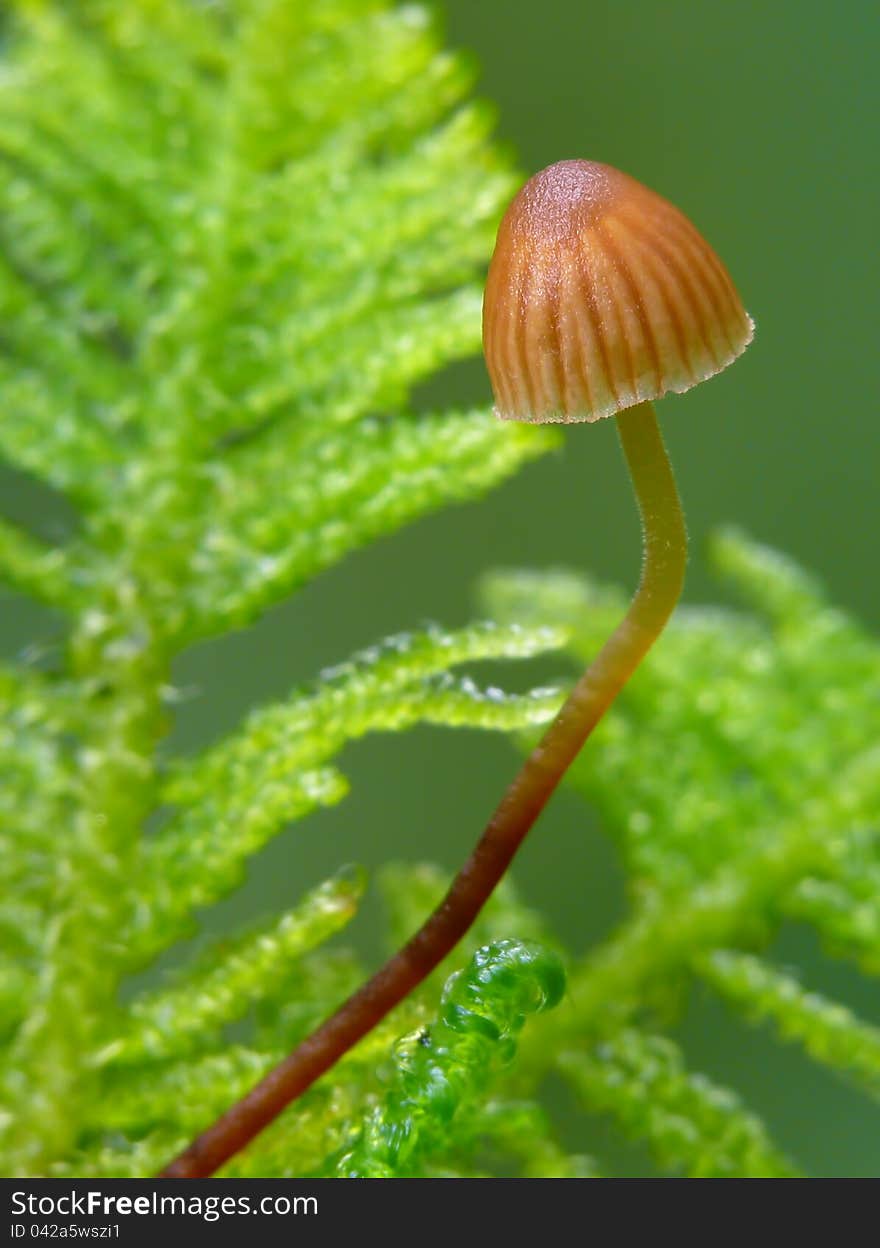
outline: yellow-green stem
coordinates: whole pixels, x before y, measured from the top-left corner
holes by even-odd
[[[219,1168],[386,1016],[447,956],[481,911],[534,822],[586,740],[662,630],[679,597],[683,583],[686,560],[686,530],[674,478],[652,406],[645,403],[617,415],[620,438],[637,497],[643,532],[643,560],[640,582],[628,612],[580,680],[507,791],[471,855],[454,880],[445,898],[411,940],[304,1042],[163,1171],[165,1177],[205,1177]]]

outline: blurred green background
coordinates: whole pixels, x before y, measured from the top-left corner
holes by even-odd
[[[757,341],[734,367],[693,393],[664,400],[659,409],[688,513],[693,551],[686,598],[693,602],[723,598],[704,564],[705,537],[715,526],[732,521],[815,569],[838,601],[876,629],[880,622],[876,550],[878,437],[875,408],[878,176],[870,125],[878,105],[876,13],[869,2],[663,0],[446,0],[442,17],[451,44],[472,51],[480,68],[479,93],[499,106],[499,136],[515,149],[525,175],[560,158],[582,156],[614,163],[672,199],[696,222],[724,259],[757,323]],[[638,572],[638,524],[610,422],[570,430],[564,451],[532,467],[485,502],[436,515],[336,568],[246,633],[200,647],[180,661],[175,678],[187,693],[170,746],[191,749],[232,725],[244,711],[385,634],[433,619],[453,626],[473,616],[478,574],[496,565],[570,565],[631,587]],[[375,738],[349,749],[344,761],[354,786],[349,800],[285,834],[265,853],[241,894],[223,909],[220,923],[286,904],[346,860],[377,867],[394,857],[457,866],[517,765],[504,740],[425,729],[404,737]],[[679,1029],[692,1065],[731,1083],[765,1116],[783,1146],[814,1174],[880,1174],[880,1112],[798,1056],[734,1021],[712,999],[692,999]],[[519,888],[575,950],[587,949],[623,912],[622,878],[614,854],[579,802],[563,792],[542,820],[514,871]],[[776,952],[818,990],[830,991],[880,1024],[880,989],[823,957],[806,931],[784,931]],[[567,1143],[617,1157],[620,1173],[651,1173],[648,1160],[566,1105],[558,1096]],[[419,406],[489,401],[489,387],[480,361],[451,370],[417,394]],[[18,478],[4,484],[4,510],[51,534],[65,525],[59,507]],[[0,624],[2,652],[15,653],[44,628],[27,602],[5,598]],[[353,930],[370,960],[382,952],[374,898]],[[532,673],[542,679],[561,670],[553,663]]]

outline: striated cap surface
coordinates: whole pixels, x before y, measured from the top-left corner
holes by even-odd
[[[726,368],[751,342],[754,327],[722,262],[687,218],[669,202],[624,173],[601,163],[573,160],[559,162],[536,174],[518,193],[502,221],[488,275],[483,308],[483,348],[500,418],[536,422],[593,421],[671,391],[682,392]]]

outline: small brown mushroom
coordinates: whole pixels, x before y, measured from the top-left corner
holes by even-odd
[[[580,680],[510,786],[442,902],[413,937],[368,982],[162,1172],[163,1177],[204,1177],[214,1172],[367,1033],[441,962],[472,924],[584,741],[665,625],[681,590],[686,559],[686,531],[675,484],[650,401],[669,391],[682,391],[726,367],[750,342],[753,327],[720,260],[684,216],[659,196],[607,165],[565,160],[534,176],[519,193],[501,224],[484,301],[484,347],[499,417],[530,421],[590,421],[615,414],[642,516],[644,551],[641,581],[628,613]]]

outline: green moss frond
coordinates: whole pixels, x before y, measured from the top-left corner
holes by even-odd
[[[60,612],[62,635],[49,677],[14,664],[0,672],[0,831],[4,956],[0,1008],[4,1069],[3,1167],[6,1173],[138,1172],[228,1098],[296,1031],[329,1009],[343,979],[307,960],[352,915],[356,898],[350,880],[314,885],[294,909],[218,946],[165,987],[133,996],[126,977],[193,931],[201,913],[237,886],[249,861],[280,830],[348,792],[335,758],[350,739],[424,723],[508,730],[543,721],[558,700],[552,690],[510,697],[448,670],[473,659],[526,657],[559,643],[560,630],[480,629],[413,636],[252,718],[198,759],[169,759],[161,746],[174,710],[166,698],[171,662],[192,641],[241,627],[350,553],[443,505],[476,499],[555,442],[540,431],[503,429],[487,411],[412,413],[412,386],[480,346],[480,277],[513,173],[491,144],[488,111],[468,100],[471,72],[446,50],[424,9],[357,0],[85,1],[17,0],[4,33],[0,79],[0,458],[65,495],[75,511],[67,542],[52,546],[0,515],[0,581]],[[222,1053],[232,1022],[252,1034],[227,1070]],[[326,1122],[310,1144],[313,1166],[334,1144]]]
[[[786,1174],[789,1166],[754,1112],[737,1097],[687,1073],[672,1040],[642,1033],[643,1018],[667,1025],[694,975],[707,980],[752,1021],[768,1020],[787,1039],[876,1095],[877,1031],[839,1003],[808,992],[757,953],[791,919],[810,921],[833,954],[852,958],[869,974],[880,967],[880,861],[876,822],[880,785],[880,700],[880,646],[857,623],[829,605],[815,581],[787,558],[731,532],[714,543],[717,566],[742,591],[755,613],[683,607],[570,771],[568,781],[600,815],[627,863],[630,903],[628,916],[571,971],[571,1008],[538,1025],[523,1045],[522,1064],[533,1074],[551,1069],[557,1060],[588,1108],[613,1114],[627,1133],[650,1144],[658,1167],[674,1174]],[[484,598],[498,619],[557,624],[570,630],[570,650],[580,663],[594,653],[623,611],[623,598],[572,574],[495,574],[484,585]]]

